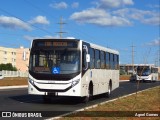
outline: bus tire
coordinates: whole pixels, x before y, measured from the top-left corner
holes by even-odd
[[[93,85],[94,84],[90,83],[88,88],[88,92],[86,97],[85,95],[83,102],[86,103],[90,101],[92,99],[93,95]]]
[[[151,84],[153,81],[153,76],[150,81]]]
[[[112,84],[110,80],[108,87],[108,90],[105,96],[108,98],[111,96]]]

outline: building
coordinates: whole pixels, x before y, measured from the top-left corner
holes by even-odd
[[[29,55],[30,53],[29,48],[25,48],[22,46],[19,48],[12,48],[0,47],[0,57],[1,55],[0,60],[0,64],[5,64],[10,63],[20,71],[26,72],[27,70],[28,72],[29,59]]]
[[[15,67],[20,71],[24,71],[22,72],[28,71],[29,61],[29,57],[30,53],[29,48],[24,48],[22,45],[21,47],[16,49],[16,66]]]
[[[16,49],[12,48],[10,48],[0,47],[0,57],[1,55],[0,60],[0,64],[1,64],[4,63],[2,64],[12,63],[13,66],[16,67]]]

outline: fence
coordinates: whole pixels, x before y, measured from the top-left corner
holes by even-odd
[[[0,75],[4,76],[5,77],[28,77],[28,72],[16,71],[10,71],[2,70],[1,72],[0,70]]]

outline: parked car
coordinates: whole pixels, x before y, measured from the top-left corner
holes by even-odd
[[[133,74],[132,76],[131,74],[130,81],[136,81],[136,74]]]
[[[1,74],[0,77],[0,79],[3,79],[4,78]]]

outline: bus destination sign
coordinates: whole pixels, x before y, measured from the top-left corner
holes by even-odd
[[[49,46],[62,47],[66,47],[67,46],[67,42],[45,42],[45,46]]]
[[[67,42],[53,42],[53,46],[59,47],[59,46],[61,47],[64,46],[62,47],[67,46]]]
[[[61,41],[37,41],[39,42],[35,42],[34,46],[37,47],[69,47],[76,48],[77,46],[77,42],[73,42]]]

